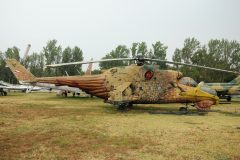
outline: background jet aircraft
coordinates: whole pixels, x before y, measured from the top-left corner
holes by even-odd
[[[231,81],[227,83],[206,83],[206,85],[207,85],[213,89],[216,90],[217,94],[218,94],[219,98],[223,99],[227,99],[227,101],[231,101],[232,96],[239,95],[240,95],[240,76],[238,76],[238,77]]]
[[[58,86],[54,84],[46,83],[35,83],[34,86],[36,86],[48,88],[51,90],[54,89],[54,90],[58,90],[61,92],[57,93],[61,95],[67,96],[68,93],[72,92],[74,97],[76,93],[77,94],[80,95],[78,94],[84,93],[83,91],[78,88],[74,87],[70,87],[66,85],[64,86]],[[33,76],[25,67],[18,62],[16,66],[8,65],[8,61],[6,67],[9,67],[12,72],[15,76],[21,85],[22,84],[28,85],[30,84],[23,81],[28,80],[28,78],[32,78],[27,75],[21,76],[20,76],[23,71],[27,73],[28,73]],[[91,75],[92,65],[92,63],[90,63],[85,74],[86,75]]]
[[[1,87],[7,90],[20,90],[20,91],[28,93],[32,91],[38,91],[42,89],[43,88],[35,86],[29,85],[18,85],[12,84],[2,81],[0,81],[0,85],[3,86]]]

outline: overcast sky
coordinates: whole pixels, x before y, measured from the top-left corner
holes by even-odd
[[[124,44],[130,47],[133,42],[138,42],[145,41],[149,46],[156,41],[160,41],[168,46],[168,59],[170,59],[176,47],[182,47],[185,38],[190,37],[195,37],[203,43],[207,43],[210,39],[215,38],[219,39],[223,38],[240,41],[240,0],[117,0],[37,0],[0,0],[0,51],[5,51],[9,47],[16,46],[21,49],[22,56],[28,43],[32,45],[30,52],[40,52],[48,40],[55,39],[64,47],[68,46],[73,47],[77,45],[84,51],[84,59],[88,60],[92,57],[97,60],[120,44]]]

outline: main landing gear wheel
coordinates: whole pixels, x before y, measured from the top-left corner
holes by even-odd
[[[188,107],[180,107],[179,110],[182,114],[184,114],[188,113]]]
[[[231,96],[228,96],[226,100],[229,102],[231,101]]]
[[[62,92],[62,96],[67,97],[67,91],[63,91],[65,92]]]
[[[131,105],[128,103],[119,103],[118,106],[118,110],[122,111],[126,111]]]
[[[2,91],[0,94],[3,96],[7,96],[7,92],[6,91]]]

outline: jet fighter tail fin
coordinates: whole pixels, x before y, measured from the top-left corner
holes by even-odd
[[[25,82],[28,81],[33,81],[35,78],[35,76],[22,65],[15,59],[9,59],[7,60],[6,61],[6,67],[9,67],[12,72],[15,76],[19,82],[20,84]]]
[[[234,79],[228,83],[234,83],[240,85],[240,75]]]
[[[85,75],[91,75],[92,69],[92,67],[93,63],[89,63],[88,67],[85,73]],[[92,58],[91,61],[93,60]]]

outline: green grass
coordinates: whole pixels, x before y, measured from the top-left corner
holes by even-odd
[[[11,93],[5,97],[0,97],[0,159],[107,159],[177,159],[181,160],[190,159],[215,159],[219,160],[240,159],[240,100],[236,100],[230,104],[222,104],[212,107],[212,111],[207,114],[198,114],[194,108],[191,108],[190,113],[186,115],[179,115],[177,111],[181,104],[143,105],[135,105],[132,110],[125,112],[118,112],[115,108],[108,104],[103,103],[102,99],[79,97],[67,97],[69,98],[58,97],[53,93],[33,93],[29,94],[15,93]]]

